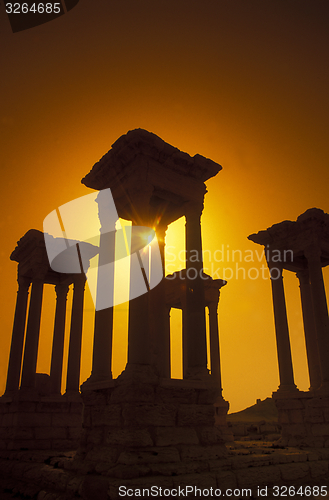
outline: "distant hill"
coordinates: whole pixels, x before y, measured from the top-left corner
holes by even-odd
[[[262,421],[269,422],[278,422],[278,415],[274,400],[271,398],[266,398],[264,401],[258,400],[256,404],[241,411],[233,413],[227,415],[227,421],[232,423],[237,422],[252,422],[254,423]]]

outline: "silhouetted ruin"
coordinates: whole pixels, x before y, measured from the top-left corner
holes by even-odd
[[[150,497],[150,487],[162,490],[167,498],[180,488],[192,498],[210,495],[211,488],[218,497],[246,488],[248,497],[270,496],[268,488],[296,484],[316,485],[320,477],[326,483],[329,466],[329,397],[329,323],[322,268],[329,264],[329,216],[318,209],[312,209],[299,216],[296,222],[286,221],[253,235],[249,239],[264,246],[271,277],[280,380],[279,390],[273,394],[283,432],[278,445],[263,443],[236,444],[226,418],[229,405],[222,395],[218,316],[219,292],[226,282],[203,273],[201,225],[206,181],[221,171],[221,166],[200,155],[190,156],[169,145],[153,134],[138,128],[119,138],[108,152],[81,181],[85,186],[100,191],[96,199],[100,224],[99,245],[67,238],[61,226],[59,242],[65,250],[58,255],[57,268],[49,257],[47,241],[54,236],[31,229],[21,238],[10,258],[18,263],[18,288],[5,395],[0,398],[0,479],[10,491],[21,492],[39,500],[117,500],[120,488],[138,491],[137,497]],[[120,236],[116,226],[118,217],[132,222],[132,229],[151,228],[157,237],[158,263],[165,270],[165,236],[168,225],[183,216],[186,220],[186,269],[179,270],[151,286],[153,258],[143,259],[131,241],[127,366],[115,380],[112,375],[113,307],[99,307],[96,297],[91,375],[79,388],[85,282],[91,259],[98,255],[97,279],[110,282],[106,290],[114,299],[114,272],[104,273],[104,266],[115,261],[115,246]],[[295,272],[299,280],[311,388],[304,393],[295,386],[283,282],[283,269]],[[50,375],[36,373],[43,292],[45,283],[55,287],[56,297]],[[172,308],[182,309],[182,379],[172,379],[170,313]],[[62,382],[67,293],[73,283],[73,294],[66,383]],[[279,426],[260,421],[257,427],[250,420],[240,428],[242,438],[277,433]],[[144,293],[135,293],[133,257],[136,253]],[[105,218],[110,195],[115,200],[115,217]],[[206,331],[206,307],[209,314],[209,346]],[[281,447],[302,445],[303,449]]]
[[[329,440],[329,323],[327,303],[322,271],[322,267],[329,265],[329,215],[316,208],[311,208],[298,217],[296,221],[284,221],[256,234],[250,235],[248,239],[265,246],[265,254],[271,275],[274,314],[280,382],[279,390],[273,395],[279,412],[279,421],[282,426],[282,442],[291,445],[302,444],[306,446],[321,447],[328,446]],[[295,273],[299,281],[310,384],[309,391],[299,391],[295,385],[283,281],[283,270],[287,270]]]

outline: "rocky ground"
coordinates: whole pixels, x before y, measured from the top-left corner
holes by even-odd
[[[228,454],[226,458],[215,460],[207,460],[197,464],[198,468],[194,474],[177,475],[171,466],[171,471],[156,477],[147,475],[146,466],[138,479],[133,479],[109,477],[108,472],[97,474],[91,470],[82,475],[76,475],[72,469],[73,453],[37,452],[1,452],[0,459],[1,483],[0,500],[18,499],[53,500],[114,500],[118,498],[118,486],[122,485],[148,487],[152,484],[158,484],[168,488],[176,488],[180,485],[195,484],[200,488],[213,489],[219,488],[223,491],[227,489],[234,491],[251,488],[253,496],[248,498],[260,498],[258,487],[268,487],[266,498],[325,498],[326,495],[312,494],[304,487],[326,486],[329,491],[329,449],[318,450],[290,448],[280,448],[271,442],[247,441],[228,444]],[[271,489],[274,485],[281,486],[295,486],[296,489],[302,487],[304,495],[280,495],[272,496]],[[233,498],[246,498],[247,494],[242,494]]]

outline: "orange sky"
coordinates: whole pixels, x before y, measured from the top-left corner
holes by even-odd
[[[90,191],[79,183],[81,179],[119,136],[131,129],[141,127],[157,134],[167,142],[192,155],[199,153],[221,164],[224,168],[216,177],[208,181],[203,223],[203,246],[212,256],[217,249],[261,251],[260,247],[246,240],[248,235],[285,219],[293,219],[313,205],[329,213],[328,122],[328,41],[329,3],[325,0],[174,0],[96,0],[80,0],[79,4],[66,15],[39,27],[12,35],[2,1],[0,7],[1,55],[1,107],[0,111],[1,171],[1,288],[0,393],[4,389],[16,295],[16,265],[8,259],[18,240],[29,228],[42,229],[43,218],[58,206]],[[219,314],[224,395],[234,412],[270,395],[279,386],[270,285],[269,280],[233,278],[222,291]],[[307,389],[308,383],[297,277],[286,275],[285,282],[296,381],[300,389]],[[55,292],[48,287],[45,298],[38,365],[40,371],[48,371]],[[89,376],[92,342],[92,304],[89,297],[86,302],[82,380]],[[118,353],[114,363],[115,376],[124,366],[122,334],[126,316],[123,309],[116,313],[117,334],[115,344]],[[184,223],[180,221],[168,231],[167,243],[181,250],[184,245]],[[231,262],[212,262],[207,259],[204,268],[222,275],[223,267],[231,267]],[[259,270],[263,262],[248,263]]]

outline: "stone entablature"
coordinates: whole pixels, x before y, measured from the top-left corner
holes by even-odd
[[[142,129],[135,129],[122,136],[113,144],[111,149],[96,163],[90,172],[82,179],[82,183],[91,188],[99,190],[110,187],[119,216],[124,219],[133,220],[136,216],[136,201],[142,196],[141,203],[144,209],[149,206],[153,224],[156,224],[157,218],[161,213],[162,223],[167,225],[186,214],[186,204],[190,202],[202,203],[206,188],[204,182],[218,173],[223,168],[213,161],[198,154],[192,157],[167,143],[154,134]],[[145,223],[145,212],[143,216]]]
[[[294,272],[308,268],[307,258],[305,253],[310,248],[315,247],[321,249],[321,263],[322,267],[329,265],[329,215],[322,210],[317,208],[311,208],[299,216],[296,221],[285,221],[275,224],[266,230],[260,231],[247,237],[253,242],[264,245],[266,258],[272,254],[276,262],[281,263],[283,268]],[[277,260],[281,254],[281,261]]]

